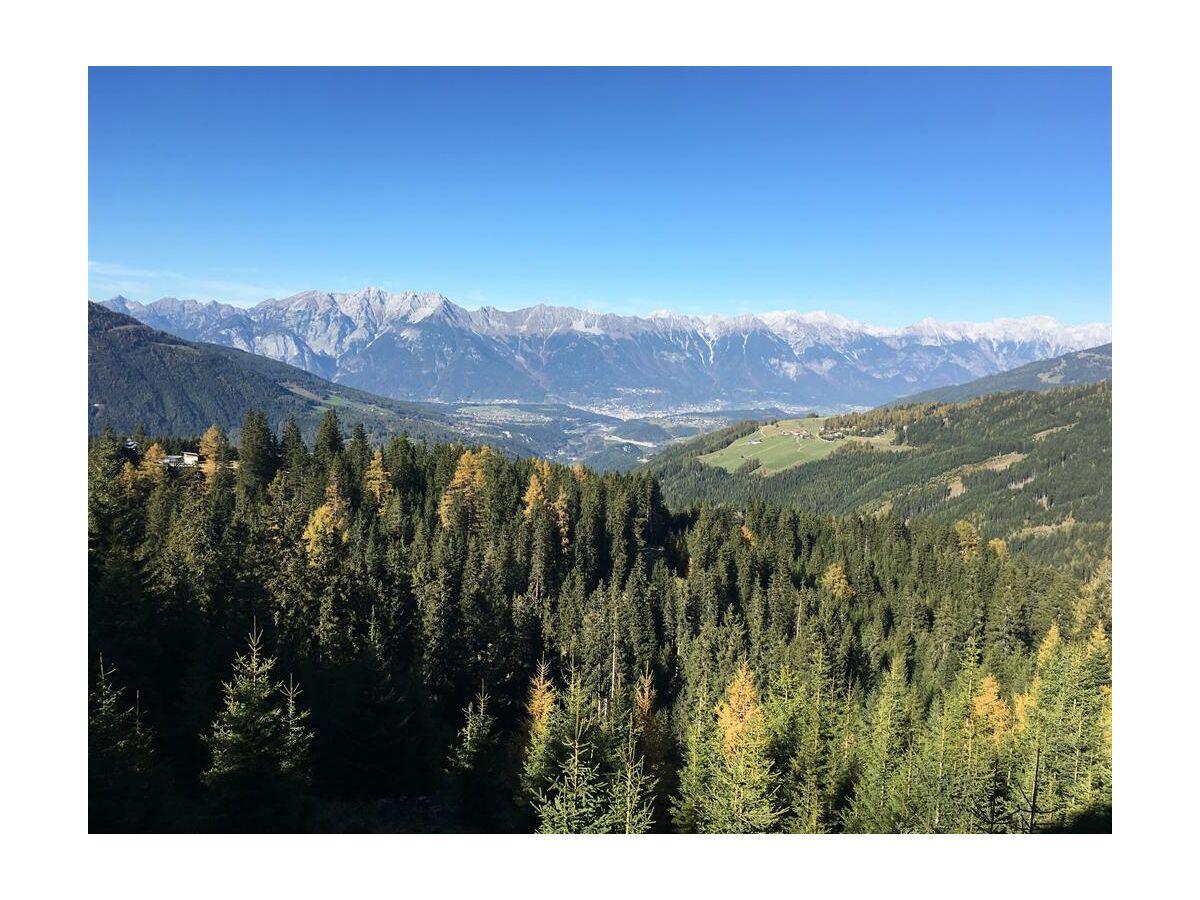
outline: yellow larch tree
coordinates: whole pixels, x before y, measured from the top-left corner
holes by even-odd
[[[716,714],[722,740],[722,746],[727,759],[739,752],[748,741],[762,739],[764,719],[763,708],[758,702],[752,674],[746,664],[742,663],[728,687],[726,698],[717,705]]]
[[[385,470],[382,450],[377,449],[374,454],[364,474],[364,487],[367,493],[375,499],[377,506],[381,512],[392,492],[392,486],[389,473]]]
[[[531,462],[533,470],[525,492],[523,496],[523,513],[527,519],[538,504],[545,505],[547,501],[546,494],[546,488],[549,482],[551,473],[550,465],[546,460],[534,458]]]
[[[979,556],[981,543],[980,535],[974,525],[965,520],[959,520],[953,525],[962,559],[968,561]]]
[[[550,679],[548,663],[544,660],[539,665],[532,681],[525,709],[527,713],[525,755],[520,780],[522,791],[527,801],[536,805],[556,772],[556,754],[559,749],[551,727],[558,696]]]
[[[972,698],[972,725],[975,732],[987,735],[998,748],[1009,728],[1010,711],[1007,703],[1001,695],[999,681],[995,676],[989,673],[983,678],[979,693]]]
[[[211,479],[218,469],[225,461],[226,441],[222,431],[215,423],[207,429],[202,436],[199,444],[198,451],[202,460],[200,467],[206,479]]]
[[[848,580],[844,567],[841,563],[833,563],[826,569],[820,581],[821,586],[828,590],[837,601],[844,602],[853,598],[857,593]]]
[[[484,493],[487,486],[487,466],[497,452],[485,445],[478,450],[466,450],[459,459],[455,472],[439,503],[439,516],[443,526],[449,526],[455,504],[461,502],[471,511]]]
[[[551,506],[551,511],[554,517],[554,522],[559,534],[561,546],[565,548],[569,545],[570,541],[569,537],[570,529],[569,499],[565,486],[560,489],[558,496]]]
[[[157,442],[150,445],[143,456],[139,471],[140,477],[150,482],[155,483],[162,480],[165,476],[165,467],[164,462],[166,454],[161,445]]]
[[[326,501],[316,508],[312,514],[303,533],[303,537],[311,565],[319,566],[329,551],[343,544],[346,540],[348,524],[348,502],[340,496],[335,485],[331,485],[326,494]]]
[[[526,705],[526,711],[529,718],[529,728],[531,737],[541,737],[547,731],[556,700],[556,693],[549,677],[549,665],[544,659],[539,664],[531,685],[529,698]]]

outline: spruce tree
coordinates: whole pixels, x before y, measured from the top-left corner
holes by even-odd
[[[215,821],[221,827],[258,831],[299,828],[302,824],[304,793],[309,771],[308,755],[312,736],[304,727],[305,712],[297,707],[298,690],[290,679],[287,689],[271,675],[277,661],[263,653],[261,632],[254,628],[249,635],[247,653],[236,655],[232,680],[224,684],[224,704],[205,739],[212,759],[202,778],[210,791]]]
[[[264,411],[248,410],[243,419],[238,457],[237,486],[242,493],[255,498],[261,495],[274,476],[277,464],[275,441]]]
[[[459,732],[449,763],[449,772],[460,819],[465,829],[472,831],[492,831],[500,819],[494,796],[500,767],[497,754],[498,742],[495,719],[489,708],[490,697],[482,687],[465,711],[465,721]]]
[[[751,672],[743,662],[736,672],[713,715],[702,711],[690,728],[687,739],[685,767],[680,776],[679,793],[671,811],[678,828],[705,833],[758,833],[774,830],[782,811],[777,807],[775,778],[768,753],[768,739],[763,708],[759,703]]]
[[[123,699],[123,690],[112,683],[113,668],[106,668],[102,655],[99,660],[97,677],[89,697],[88,736],[89,831],[102,832],[143,830],[150,827],[153,808],[160,798],[155,796],[157,784],[152,734],[145,722],[139,698],[129,707]]]
[[[610,833],[625,825],[618,821],[618,802],[622,812],[628,811],[633,828],[640,822],[640,773],[631,774],[628,792],[613,789],[604,770],[604,754],[599,722],[591,698],[586,695],[579,672],[571,672],[554,735],[561,743],[558,770],[537,797],[536,804],[540,833],[591,834]]]
[[[654,824],[654,796],[656,780],[646,772],[646,760],[639,748],[640,737],[636,718],[631,710],[625,736],[618,744],[610,785],[611,822],[614,832],[630,834],[640,834],[648,832]]]
[[[904,671],[900,663],[895,663],[885,677],[872,710],[868,741],[863,751],[861,763],[862,770],[855,788],[853,802],[846,819],[847,830],[863,833],[883,833],[896,831],[905,811],[899,807],[896,778],[907,750],[908,725],[906,701],[907,697]]]

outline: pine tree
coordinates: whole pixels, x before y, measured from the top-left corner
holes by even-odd
[[[1070,662],[1067,649],[1063,644],[1059,627],[1056,622],[1048,630],[1037,651],[1035,669],[1028,689],[1016,697],[1014,703],[1014,752],[1016,760],[1013,776],[1014,807],[1018,830],[1030,833],[1056,826],[1065,812],[1066,773],[1075,761],[1065,714],[1070,703]]]
[[[954,683],[939,697],[929,715],[917,756],[916,796],[910,826],[917,830],[934,833],[964,833],[1004,830],[1003,797],[999,753],[1007,728],[1008,713],[994,677],[982,675],[977,663],[978,651],[973,641],[969,641],[961,659]]]
[[[677,791],[670,804],[671,819],[677,831],[685,833],[698,833],[707,830],[708,812],[716,770],[721,763],[719,737],[714,716],[703,694],[690,720],[684,740],[684,763],[679,772]]]
[[[326,501],[312,513],[302,537],[306,547],[309,573],[307,592],[318,612],[314,637],[322,657],[333,662],[344,661],[354,653],[355,610],[352,605],[352,591],[347,569],[347,548],[349,525],[349,504],[332,484],[326,494]]]
[[[722,763],[717,769],[713,786],[713,801],[709,805],[703,830],[718,833],[754,833],[772,830],[780,815],[775,803],[774,777],[767,752],[767,740],[763,710],[758,701],[752,674],[744,663],[736,673],[728,688],[726,699],[717,706],[716,713],[721,737]]]
[[[310,462],[310,457],[299,428],[294,418],[290,418],[286,426],[282,437],[280,457],[283,467],[297,483],[303,478]]]
[[[785,663],[773,679],[764,709],[769,742],[769,753],[780,776],[780,805],[786,812],[785,830],[804,833],[820,833],[830,829],[833,818],[833,767],[831,753],[834,736],[835,691],[823,653],[819,649],[814,652],[806,679]]]

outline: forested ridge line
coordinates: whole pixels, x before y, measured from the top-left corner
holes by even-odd
[[[889,512],[904,520],[923,519],[949,525],[962,518],[1038,563],[1069,568],[1083,578],[1111,555],[1111,509],[1112,383],[1106,382],[1034,392],[999,393],[956,403],[923,403],[888,407],[830,418],[826,426],[858,437],[892,433],[894,443],[909,448],[902,453],[849,442],[829,456],[772,474],[725,472],[698,459],[755,430],[756,423],[740,423],[667,450],[644,466],[660,480],[667,502],[677,508],[701,502],[742,504],[764,500],[832,514]]]
[[[682,832],[837,831],[1014,832],[1111,829],[1111,581],[1106,560],[1085,577],[1028,562],[969,523],[816,513],[761,500],[669,510],[651,473],[603,474],[456,444],[421,445],[402,436],[373,447],[360,427],[347,439],[330,411],[309,448],[293,424],[277,439],[260,413],[247,414],[236,455],[217,427],[203,435],[197,468],[171,468],[157,443],[132,448],[111,431],[89,441],[89,813],[91,830],[290,830]]]

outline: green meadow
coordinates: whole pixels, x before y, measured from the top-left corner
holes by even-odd
[[[720,450],[698,457],[701,462],[733,472],[749,460],[757,459],[761,466],[755,471],[760,474],[769,475],[793,466],[825,458],[834,452],[838,447],[850,442],[868,443],[877,447],[899,450],[905,448],[892,446],[892,431],[872,438],[853,437],[836,440],[825,440],[818,437],[827,417],[810,417],[799,419],[784,420],[762,426],[751,434],[738,439]]]

